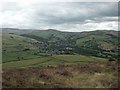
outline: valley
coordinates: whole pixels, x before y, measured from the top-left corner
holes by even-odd
[[[99,31],[101,30],[86,32],[63,32],[56,30],[52,29],[44,30],[33,30],[9,28],[3,28],[2,33],[2,55],[3,77],[3,87],[58,87],[62,87],[81,88],[88,87],[88,88],[92,87],[96,88],[98,87],[109,88],[113,87],[111,88],[117,87],[117,81],[118,77],[117,75],[118,65],[117,65],[119,45],[118,39],[119,39],[118,32],[113,30],[109,31],[105,30]],[[87,81],[92,77],[92,81]],[[103,77],[107,77],[106,78],[105,82]],[[74,81],[76,81],[75,85]],[[8,75],[9,72],[9,77]],[[66,82],[61,82],[64,81]]]

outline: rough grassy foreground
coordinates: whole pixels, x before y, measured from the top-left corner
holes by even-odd
[[[56,88],[59,87],[64,88],[62,87],[79,88],[114,88],[118,86],[118,81],[117,64],[114,62],[111,62],[107,63],[94,63],[78,65],[61,65],[56,67],[52,66],[42,67],[41,68],[37,67],[33,68],[15,69],[10,69],[8,70],[4,69],[3,76],[3,87],[28,87],[47,87],[51,88],[52,87]]]

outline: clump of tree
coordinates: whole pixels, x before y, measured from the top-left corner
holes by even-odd
[[[111,61],[115,61],[117,60],[113,58],[109,58],[110,63]]]
[[[19,61],[25,59],[23,57],[19,57],[18,55],[17,60]]]
[[[25,48],[25,49],[22,50],[24,51],[29,51],[30,49],[29,48]]]

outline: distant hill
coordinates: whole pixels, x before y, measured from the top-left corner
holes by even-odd
[[[39,48],[37,54],[39,53],[56,54],[81,54],[90,55],[107,58],[115,58],[117,57],[118,49],[118,44],[119,46],[118,40],[119,38],[118,33],[120,33],[120,32],[112,30],[100,30],[85,32],[63,32],[56,30],[52,29],[44,30],[33,30],[19,29],[7,28],[3,28],[3,38],[13,35],[14,39],[19,39],[19,37],[33,39],[39,42],[33,44],[33,41],[31,41],[31,42],[32,47],[36,47]],[[9,42],[12,42],[12,39],[9,39]],[[4,43],[6,42],[3,40],[3,44]],[[17,34],[18,37],[16,37]],[[10,35],[5,35],[8,34]],[[19,41],[18,43],[20,43]],[[4,45],[3,46],[4,48]]]
[[[34,53],[38,51],[38,47],[37,47],[31,43],[34,43],[38,41],[35,40],[30,38],[24,37],[17,35],[11,33],[11,32],[9,33],[4,33],[6,32],[2,33],[2,54],[3,62],[8,62],[12,60],[13,61],[18,61],[22,59],[25,60],[25,59],[29,59],[34,58],[39,56],[34,55]]]

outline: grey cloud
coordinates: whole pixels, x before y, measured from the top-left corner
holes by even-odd
[[[8,23],[2,23],[4,24],[3,26],[11,25],[12,26],[16,25],[19,29],[19,27],[28,28],[42,28],[46,27],[50,28],[51,27],[69,30],[73,27],[74,28],[78,29],[78,26],[84,27],[84,24],[89,23],[100,23],[105,22],[109,23],[113,22],[117,22],[118,12],[118,8],[117,3],[110,2],[98,3],[87,3],[77,2],[61,3],[63,2],[57,3],[45,3],[39,4],[41,3],[36,3],[28,5],[22,5],[18,3],[14,3],[10,2],[11,3],[7,2],[9,3],[4,4],[2,12],[7,16],[5,13],[8,12],[15,14],[15,13],[22,12],[20,13],[25,15],[24,16],[20,16],[26,19],[18,23],[17,20],[15,22],[11,20],[12,21],[8,21]],[[4,22],[7,22],[7,20],[4,20]],[[11,16],[9,15],[8,15],[9,17]],[[91,27],[93,27],[92,25]]]
[[[48,8],[43,7],[43,11],[39,10],[40,8],[41,10],[41,7],[36,10],[35,17],[35,21],[40,22],[41,22],[41,20],[44,22],[51,24],[56,24],[69,23],[82,22],[82,23],[87,20],[94,20],[101,21],[101,18],[105,17],[117,17],[117,3],[68,3],[60,5],[62,4],[60,3],[61,4],[57,4],[57,6],[53,4],[52,4],[48,6],[46,7]],[[110,18],[105,20],[110,21],[111,21],[111,20]],[[112,19],[114,21],[116,21],[116,19]]]

